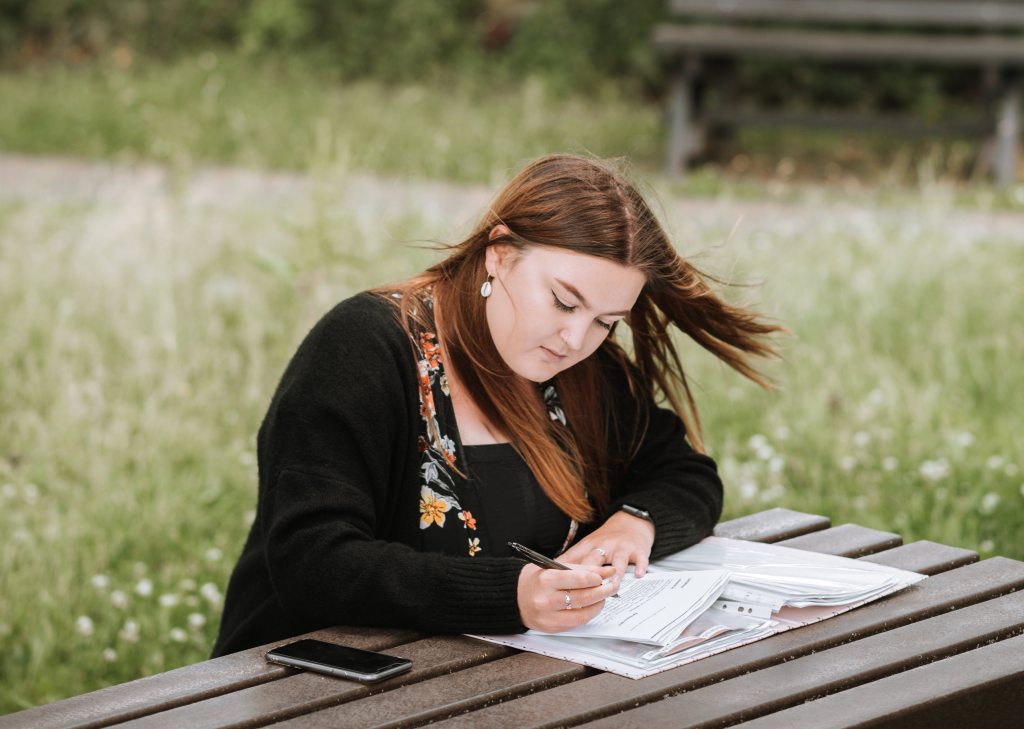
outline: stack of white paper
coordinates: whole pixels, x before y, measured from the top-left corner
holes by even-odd
[[[485,640],[581,663],[636,679],[703,658],[790,629],[829,618],[923,580],[924,575],[867,562],[755,542],[710,537],[696,545],[651,564],[649,574],[638,580],[627,574],[619,590],[620,598],[606,600],[604,610],[589,623],[571,631],[553,634],[534,631],[512,636],[475,636]]]
[[[816,605],[844,605],[874,599],[906,586],[908,575],[921,579],[919,575],[871,563],[774,545],[715,537],[710,537],[695,545],[652,564],[651,569],[657,571],[724,569],[730,573],[729,585],[722,593],[723,600],[741,604],[768,606],[775,613],[784,606],[805,607]]]
[[[713,604],[726,586],[730,574],[722,570],[709,569],[701,571],[679,571],[650,573],[642,579],[636,579],[631,573],[624,576],[618,592],[619,598],[606,600],[605,609],[588,623],[557,634],[530,630],[530,634],[564,637],[611,638],[664,647],[674,643],[683,631]]]

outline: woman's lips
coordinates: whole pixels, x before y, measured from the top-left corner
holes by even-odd
[[[546,347],[542,346],[540,348],[544,353],[545,357],[550,361],[555,363],[563,361],[566,359],[567,355],[562,355],[555,352]]]

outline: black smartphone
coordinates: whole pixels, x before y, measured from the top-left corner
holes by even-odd
[[[268,661],[292,667],[300,668],[359,681],[369,682],[378,681],[410,669],[412,665],[412,660],[389,655],[311,639],[304,639],[271,650],[265,655]]]

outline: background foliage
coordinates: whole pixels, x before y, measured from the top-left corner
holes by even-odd
[[[236,49],[258,56],[271,52],[308,55],[343,79],[371,78],[399,84],[455,72],[505,80],[535,73],[558,89],[591,93],[610,80],[644,95],[661,95],[665,85],[665,63],[649,45],[651,27],[666,16],[666,0],[632,0],[627,4],[614,0],[440,0],[436,2],[355,0],[1,0],[0,5],[0,60],[9,66],[56,59],[81,62],[112,54],[133,54],[167,60],[205,48]],[[865,109],[909,109],[937,120],[948,107],[980,102],[977,71],[891,64],[884,70],[783,60],[738,63],[738,90],[745,98],[797,107],[810,104]]]

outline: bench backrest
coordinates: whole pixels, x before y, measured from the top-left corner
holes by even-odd
[[[883,26],[928,26],[992,32],[1024,30],[1024,2],[974,0],[669,0],[669,11],[673,17],[714,20],[764,21],[782,21],[821,24],[849,24]]]

